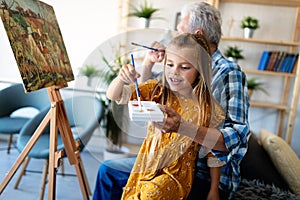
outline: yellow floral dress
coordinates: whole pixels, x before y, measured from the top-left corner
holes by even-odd
[[[195,160],[197,156],[200,145],[194,142],[189,138],[178,134],[174,132],[163,134],[150,123],[149,121],[147,137],[142,144],[135,163],[121,198],[127,200],[136,199],[167,199],[173,200],[180,199],[186,199],[190,191],[192,185],[194,174],[195,164]],[[181,96],[170,95],[168,100],[167,105],[176,110],[182,117],[182,119],[195,124],[198,122],[198,107],[192,99],[187,99]],[[140,86],[141,96],[144,99],[148,99],[151,89],[155,82],[151,82],[150,84]]]

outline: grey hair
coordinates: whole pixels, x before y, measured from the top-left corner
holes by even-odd
[[[209,4],[204,2],[199,2],[201,3],[194,3],[186,4],[183,8],[181,12],[181,16],[184,17],[189,14],[189,25],[188,23],[189,30],[187,30],[191,33],[193,33],[198,29],[202,29],[203,33],[210,43],[214,44],[218,46],[222,33],[221,27],[222,21],[220,12],[214,7]]]

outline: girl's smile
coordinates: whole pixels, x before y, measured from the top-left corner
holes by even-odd
[[[166,81],[167,81],[172,91],[177,92],[181,94],[186,96],[190,96],[193,90],[192,85],[195,81],[199,73],[198,72],[196,68],[182,57],[173,53],[168,53],[167,58],[165,70]]]
[[[173,85],[178,85],[183,81],[177,78],[174,78],[170,77],[169,80],[170,78],[170,83]]]

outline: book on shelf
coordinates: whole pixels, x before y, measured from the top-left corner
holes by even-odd
[[[281,65],[283,60],[286,55],[286,52],[279,52],[278,58],[277,59],[273,68],[273,71],[279,71]]]
[[[283,51],[269,51],[265,50],[262,54],[258,67],[258,70],[263,70],[280,72],[289,73],[293,73],[293,72],[298,61],[299,53],[291,53]]]
[[[263,51],[258,67],[258,70],[265,70],[265,69],[270,58],[271,52],[267,51]]]
[[[297,63],[299,54],[297,53],[298,54],[293,54],[291,58],[291,60],[288,67],[287,71],[288,73],[292,73],[295,68],[295,67]]]
[[[287,70],[287,66],[289,66],[289,63],[291,59],[292,54],[291,53],[287,53],[283,61],[281,66],[280,67],[279,71],[282,72],[286,72]]]
[[[265,70],[272,71],[274,71],[274,67],[277,60],[279,56],[279,53],[281,52],[277,51],[272,51],[270,57],[269,62],[268,62]]]

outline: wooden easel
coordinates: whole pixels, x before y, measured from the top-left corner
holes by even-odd
[[[91,193],[86,176],[81,159],[79,149],[79,144],[74,141],[71,130],[67,115],[62,98],[59,91],[60,87],[56,86],[52,86],[51,88],[48,88],[48,93],[50,98],[51,104],[51,108],[26,145],[23,150],[20,154],[12,167],[5,177],[3,181],[0,186],[0,196],[3,191],[26,157],[35,144],[42,133],[50,122],[50,136],[48,178],[48,200],[52,200],[55,199],[56,193],[56,170],[59,166],[59,161],[63,155],[63,151],[57,151],[58,130],[60,130],[60,134],[63,142],[65,151],[69,160],[70,164],[75,166],[76,172],[79,182],[83,197],[83,199],[88,200]]]

